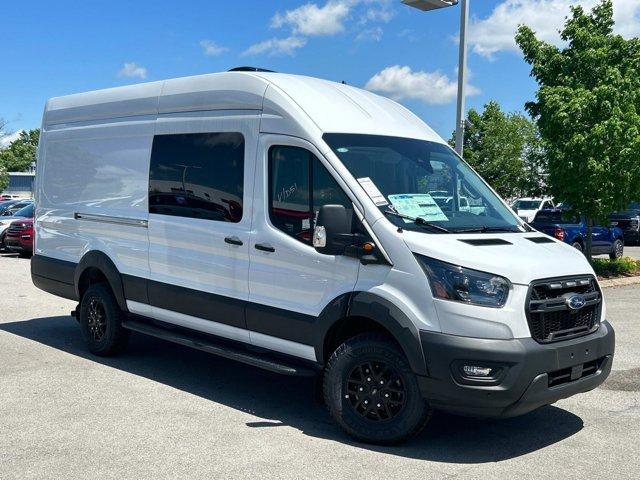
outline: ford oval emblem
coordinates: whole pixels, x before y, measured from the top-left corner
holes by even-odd
[[[586,300],[584,296],[580,294],[575,294],[570,296],[566,299],[566,303],[568,307],[572,310],[578,310],[582,308],[586,305]]]

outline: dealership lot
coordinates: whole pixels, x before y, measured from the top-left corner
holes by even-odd
[[[311,381],[279,376],[165,342],[135,335],[127,352],[118,358],[103,359],[89,356],[82,342],[79,329],[69,313],[76,305],[35,289],[29,278],[29,260],[4,255],[0,262],[0,478],[258,478],[623,478],[636,478],[640,463],[637,453],[640,421],[640,286],[607,289],[608,318],[617,330],[617,349],[612,376],[602,387],[519,418],[500,421],[486,421],[436,414],[430,429],[412,442],[395,448],[374,447],[353,442],[336,428],[321,405],[314,401]]]

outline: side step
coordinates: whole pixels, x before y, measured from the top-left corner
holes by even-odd
[[[126,320],[121,324],[124,328],[175,343],[183,345],[237,361],[283,375],[311,377],[317,376],[318,372],[312,368],[303,366],[277,358],[268,357],[268,354],[254,354],[243,349],[212,340],[203,338],[195,334],[165,329],[157,326],[132,320]]]

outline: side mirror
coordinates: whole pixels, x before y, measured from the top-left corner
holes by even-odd
[[[313,247],[320,253],[330,255],[343,255],[347,246],[353,244],[352,226],[352,222],[345,207],[341,205],[326,205],[320,208],[316,224],[313,235]]]

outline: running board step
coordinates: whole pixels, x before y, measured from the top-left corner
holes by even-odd
[[[220,343],[188,333],[164,329],[164,328],[132,320],[128,320],[121,323],[124,328],[168,341],[200,350],[233,360],[280,374],[294,376],[314,377],[319,373],[312,368],[298,365],[284,360],[272,358],[264,358],[264,354],[254,354],[243,349]]]

